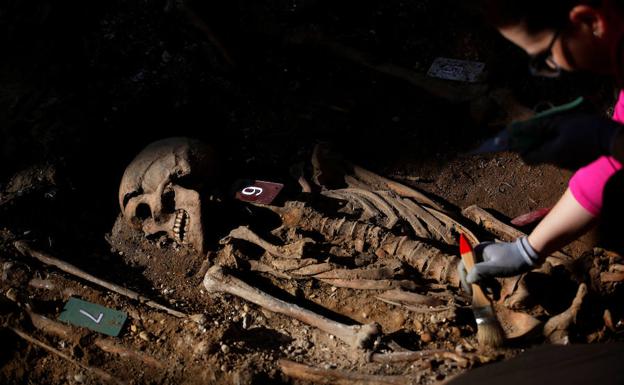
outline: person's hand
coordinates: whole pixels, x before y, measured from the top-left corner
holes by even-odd
[[[550,163],[564,168],[575,169],[587,164],[603,155],[611,154],[613,141],[622,125],[608,118],[582,113],[570,113],[568,114],[560,114],[519,122],[512,123],[509,128],[510,137],[509,142],[510,150],[519,152],[524,161],[531,165],[543,163]]]
[[[476,264],[470,272],[466,272],[463,262],[458,263],[458,269],[462,286],[467,293],[472,294],[471,284],[478,283],[496,277],[507,277],[514,276],[529,271],[539,262],[540,258],[538,254],[529,243],[527,237],[522,237],[513,242],[505,243],[498,243],[486,242],[478,244],[474,250],[478,259],[480,255],[483,262]]]

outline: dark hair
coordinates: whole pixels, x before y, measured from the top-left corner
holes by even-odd
[[[575,6],[579,4],[599,5],[601,0],[482,0],[486,17],[490,23],[497,27],[503,27],[525,22],[528,32],[537,32],[549,29],[558,29],[564,27],[568,20],[569,11]]]

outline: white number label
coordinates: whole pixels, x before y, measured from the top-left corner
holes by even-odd
[[[263,189],[259,187],[253,186],[249,186],[245,188],[240,192],[244,195],[251,196],[253,196],[251,195],[257,196],[261,195],[263,193]]]
[[[94,316],[82,309],[80,309],[79,312],[90,319],[97,324],[99,324],[100,323],[102,319],[104,314],[102,313],[101,312],[97,318],[94,317]]]

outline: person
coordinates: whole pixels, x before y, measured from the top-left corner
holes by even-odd
[[[513,276],[534,269],[550,254],[577,238],[597,223],[603,207],[603,192],[609,181],[621,169],[624,162],[624,111],[624,92],[620,92],[612,119],[579,113],[559,114],[524,125],[510,132],[511,138],[529,135],[546,139],[527,148],[515,148],[528,164],[549,163],[568,168],[578,168],[562,197],[529,235],[507,243],[481,243],[475,248],[477,255],[481,255],[483,262],[479,263],[468,273],[460,263],[460,274],[464,288],[470,291],[470,284],[497,277]],[[541,76],[556,77],[563,71],[584,71],[612,75],[617,86],[624,86],[624,0],[481,0],[489,20],[505,38],[528,53],[530,73]]]

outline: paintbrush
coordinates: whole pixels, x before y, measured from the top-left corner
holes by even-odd
[[[481,346],[500,347],[504,341],[504,333],[494,311],[493,304],[483,291],[480,286],[476,284],[472,284],[472,309],[478,329],[477,334],[477,338]],[[472,269],[476,262],[472,246],[463,234],[460,234],[460,253],[467,273]]]

